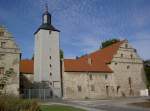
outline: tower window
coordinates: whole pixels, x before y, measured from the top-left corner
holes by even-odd
[[[135,48],[134,50],[135,54],[137,51]]]
[[[3,74],[4,74],[4,67],[0,67],[0,75]]]
[[[51,59],[51,56],[49,56],[49,59]]]
[[[77,86],[78,90],[78,92],[81,92],[82,91],[82,87],[81,86]]]
[[[115,66],[116,65],[119,63],[115,62]]]
[[[91,85],[91,91],[95,91],[95,86],[93,85]]]
[[[50,71],[50,76],[52,76],[52,73]]]
[[[50,85],[52,85],[52,82],[50,82]]]
[[[51,63],[49,66],[52,67]]]
[[[49,34],[51,34],[51,31],[49,31]]]

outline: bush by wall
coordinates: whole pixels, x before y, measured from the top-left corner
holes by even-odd
[[[40,110],[39,106],[37,102],[33,100],[26,100],[20,99],[16,97],[12,96],[0,96],[0,111],[40,111]]]

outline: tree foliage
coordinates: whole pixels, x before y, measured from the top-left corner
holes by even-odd
[[[63,59],[64,57],[64,53],[62,49],[60,49],[60,59]]]
[[[145,63],[144,67],[146,75],[147,81],[147,86],[150,87],[150,61],[144,61],[144,65]]]
[[[119,41],[121,40],[115,38],[113,39],[107,40],[101,43],[101,47],[99,48],[104,48],[110,45]]]

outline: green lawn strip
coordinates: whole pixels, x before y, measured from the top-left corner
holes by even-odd
[[[71,107],[71,106],[57,105],[41,105],[40,107],[41,111],[87,111],[82,109]]]

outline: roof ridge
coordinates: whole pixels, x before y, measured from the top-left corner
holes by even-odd
[[[127,40],[121,40],[123,41],[119,41],[112,44],[104,48],[96,50],[96,51],[90,53],[85,56],[82,56],[78,58],[80,59],[86,57],[95,53],[103,50],[113,46],[114,45],[119,44],[117,43],[121,43],[121,44],[125,42]]]

